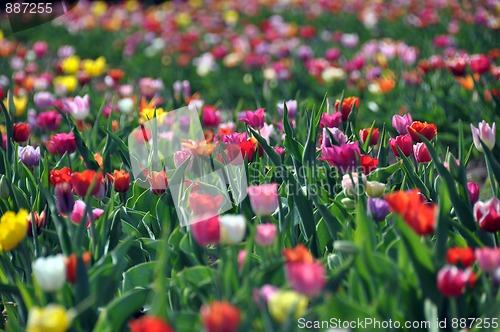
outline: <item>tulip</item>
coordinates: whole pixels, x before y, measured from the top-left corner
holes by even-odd
[[[380,182],[374,181],[368,181],[366,184],[366,192],[369,197],[382,197],[384,194],[386,186],[386,184]]]
[[[448,61],[448,67],[452,74],[457,77],[461,77],[465,76],[466,72],[466,62],[465,58],[461,57],[457,57]]]
[[[191,191],[190,196],[189,194],[188,201],[189,205],[195,216],[210,215],[212,216],[218,213],[220,207],[223,203],[225,199],[223,195],[211,196],[213,195],[200,193],[197,191]]]
[[[286,291],[280,290],[272,295],[268,301],[268,305],[270,314],[274,320],[281,324],[292,314],[293,318],[298,319],[304,314],[307,309],[308,301],[307,297],[296,292],[292,291]],[[294,312],[292,313],[292,309]]]
[[[76,142],[73,133],[61,133],[54,135],[52,138],[52,142],[54,143],[56,150],[58,154],[62,155],[66,153],[70,154],[76,151]]]
[[[410,191],[396,191],[385,196],[385,198],[388,203],[391,210],[402,216],[406,223],[419,235],[428,235],[433,233],[436,221],[437,205],[423,202],[421,193],[415,189]]]
[[[75,172],[71,175],[71,179],[70,181],[73,187],[74,192],[79,196],[82,197],[86,196],[87,192],[93,184],[92,195],[96,195],[99,191],[101,186],[102,180],[102,173],[91,170],[86,170],[82,172]]]
[[[278,202],[279,198],[277,188],[278,190],[278,183],[272,183],[270,184],[266,184],[254,186],[251,186],[247,188],[250,201],[252,208],[254,212],[257,216],[265,216],[270,215],[274,213],[278,207]]]
[[[481,140],[491,151],[495,145],[496,137],[496,122],[491,126],[484,120],[478,124],[478,128],[474,127],[471,123],[471,130],[474,144],[477,150],[481,152],[485,152],[480,141]]]
[[[48,50],[48,46],[47,42],[43,41],[38,41],[34,43],[32,48],[37,58],[40,58],[44,56]]]
[[[258,308],[262,310],[261,302],[262,303],[263,302],[267,304],[271,298],[273,296],[279,291],[278,287],[272,285],[266,284],[267,285],[263,285],[260,289],[254,289],[253,292],[253,299]]]
[[[367,184],[366,176],[362,173],[362,181],[361,188],[362,186],[361,192],[358,192],[359,188],[359,179],[357,171],[352,173],[343,175],[342,182],[342,187],[345,195],[350,198],[354,198],[355,196],[363,194]]]
[[[239,309],[231,304],[227,302],[219,301],[215,301],[208,305],[203,305],[200,309],[200,313],[204,327],[206,332],[233,332],[237,331],[240,322],[241,316]]]
[[[18,147],[18,152],[19,160],[21,160],[26,166],[30,168],[35,166],[39,164],[40,158],[40,147],[34,148],[29,145],[25,147]]]
[[[28,212],[22,208],[18,213],[12,211],[8,211],[3,214],[0,219],[0,253],[4,251],[9,251],[15,248],[25,237],[27,233],[27,218]]]
[[[332,143],[331,137],[337,143],[342,146],[343,145],[347,143],[348,139],[348,137],[339,129],[335,127],[331,128],[325,128],[327,127],[323,128],[323,136],[322,147],[330,147],[334,146],[333,141]]]
[[[190,225],[191,232],[193,236],[197,243],[201,246],[206,246],[212,244],[219,244],[221,237],[221,233],[220,229],[221,227],[220,223],[219,216],[213,216],[213,217],[200,221],[198,221]]]
[[[150,188],[153,194],[157,195],[161,195],[166,192],[166,189],[168,185],[168,181],[167,176],[164,170],[163,170],[159,172],[155,171],[150,172],[152,173],[147,173],[147,179],[150,185]]]
[[[426,122],[414,121],[412,124],[407,127],[408,131],[408,132],[413,140],[413,141],[418,142],[422,142],[421,138],[420,138],[419,134],[423,136],[428,140],[432,139],[436,136],[437,132],[437,128],[435,124],[429,124]]]
[[[482,74],[489,72],[491,64],[489,58],[485,55],[482,54],[478,55],[472,55],[469,60],[469,63],[471,68],[473,72],[481,75]]]
[[[90,112],[89,98],[88,94],[83,97],[77,96],[73,98],[73,100],[68,99],[64,100],[63,105],[63,110],[68,113],[72,115],[76,120],[83,120],[87,118]]]
[[[255,129],[260,129],[264,126],[265,118],[265,113],[264,115],[265,110],[264,108],[260,108],[253,112],[252,111],[248,111],[242,112],[239,117],[239,120],[246,123],[249,126]]]
[[[475,203],[474,208],[474,212],[475,218],[479,225],[481,229],[490,232],[496,232],[500,230],[500,200],[494,196],[493,198],[486,202],[479,201]]]
[[[410,113],[408,113],[402,116],[398,115],[394,115],[392,118],[392,125],[400,135],[404,135],[408,134],[408,130],[407,128],[413,121],[412,117]]]
[[[39,114],[38,115],[36,120],[37,122],[37,126],[45,130],[52,131],[56,130],[59,126],[62,117],[61,113],[60,115],[57,111],[47,111]]]
[[[55,187],[58,183],[67,182],[69,183],[71,179],[71,175],[72,173],[71,169],[67,167],[64,167],[59,170],[51,170],[49,173],[49,180],[51,184],[51,185]]]
[[[471,276],[471,270],[461,270],[454,266],[446,265],[438,272],[437,279],[437,285],[439,290],[444,296],[449,297],[457,297],[461,295],[464,291],[467,284]]]
[[[174,332],[174,329],[167,323],[163,319],[151,316],[143,316],[139,318],[131,321],[130,321],[128,325],[131,332]]]
[[[349,143],[338,146],[326,147],[322,147],[322,156],[320,160],[325,160],[331,165],[337,168],[342,172],[346,172],[351,171],[355,169],[357,165],[357,159],[359,158],[360,152],[358,142]]]
[[[64,258],[61,254],[55,256],[43,257],[37,258],[32,264],[33,272],[38,283],[41,289],[47,292],[53,292],[61,289],[64,284],[66,280],[66,267],[65,263]]]
[[[467,184],[467,188],[469,193],[471,205],[472,204],[474,205],[479,199],[480,189],[479,185],[473,182],[468,182]]]
[[[378,165],[378,161],[379,162],[377,158],[373,158],[367,155],[360,155],[359,158],[360,167],[364,175],[365,174],[366,175],[370,173],[376,169]]]
[[[368,128],[360,130],[359,135],[361,141],[363,144],[367,140],[370,133],[371,131],[371,136],[370,138],[369,145],[376,145],[379,139],[380,134],[380,130],[377,128],[373,128],[373,131],[371,128]]]
[[[131,98],[121,98],[123,99],[119,99],[117,103],[118,110],[122,113],[126,115],[130,115],[133,112],[134,108],[134,100]]]
[[[477,260],[479,267],[483,270],[487,272],[492,272],[496,270],[496,269],[500,267],[500,248],[491,248],[485,247],[483,248],[475,248],[475,256]]]
[[[269,223],[265,224],[260,224],[256,226],[256,232],[255,241],[258,245],[263,246],[272,246],[275,241],[277,233],[277,226],[274,224]]]
[[[67,182],[62,182],[55,185],[56,207],[58,211],[61,215],[66,215],[70,214],[73,210],[75,202],[74,197],[72,191],[72,186]]]
[[[243,158],[246,156],[247,157],[247,161],[250,162],[253,160],[257,146],[255,142],[251,137],[249,140],[239,143],[238,144],[239,147]]]
[[[44,211],[43,210],[40,214],[36,211],[32,211],[34,212],[28,214],[27,217],[27,234],[30,238],[34,236],[33,229],[33,220],[34,222],[35,234],[40,235],[45,225],[46,216]]]
[[[240,270],[242,269],[244,264],[247,257],[247,251],[245,250],[241,250],[238,252],[237,263],[238,261],[238,266]]]
[[[351,96],[344,99],[343,99],[341,107],[342,121],[347,121],[350,114],[353,108],[357,109],[359,107],[360,99],[356,97]],[[337,100],[334,105],[336,111],[339,112],[340,100]]]
[[[188,159],[190,159],[185,169],[187,173],[191,168],[193,164],[194,158],[193,154],[192,154],[191,150],[190,150],[186,148],[182,148],[181,150],[175,152],[173,157],[175,166],[178,168]]]
[[[66,332],[70,326],[74,315],[71,310],[69,313],[63,306],[54,304],[48,304],[45,308],[33,307],[29,310],[28,320],[26,328],[26,332]]]
[[[27,142],[30,136],[30,127],[28,124],[24,123],[17,123],[13,125],[13,140],[16,142],[20,143]]]
[[[327,113],[323,113],[320,122],[320,127],[327,128],[334,128],[339,127],[342,121],[342,113],[340,112],[336,112],[331,115]]]
[[[298,292],[311,297],[319,294],[322,290],[326,282],[325,269],[323,265],[319,262],[315,262],[313,263],[287,263],[285,267],[287,279],[293,289]]]
[[[236,244],[241,242],[245,234],[246,228],[246,222],[244,216],[240,215],[224,215],[219,217],[220,227],[220,244]]]
[[[65,258],[66,270],[66,280],[71,283],[73,284],[76,282],[77,278],[77,267],[78,259],[76,255],[75,254],[71,254],[70,256]],[[84,264],[85,264],[88,268],[90,260],[91,256],[89,251],[83,253],[82,257],[81,257]]]
[[[297,101],[295,100],[288,100],[288,101],[280,103],[277,104],[277,109],[281,116],[283,116],[284,112],[284,108],[286,104],[286,106],[288,111],[288,113],[289,118],[295,118],[295,117],[297,113]]]
[[[367,202],[367,206],[368,214],[376,221],[381,222],[379,221],[384,221],[386,217],[389,213],[389,206],[387,202],[383,199],[379,198],[373,198],[369,197]]]
[[[421,143],[417,143],[413,146],[413,150],[416,161],[420,163],[427,163],[431,161],[432,159],[428,150],[426,146],[423,142],[419,142]]]
[[[114,175],[111,177],[114,183],[114,190],[119,193],[124,193],[128,191],[130,186],[130,174],[124,170],[114,170]]]
[[[499,284],[500,286],[500,268],[497,268],[493,273],[493,280],[494,284],[498,286]]]
[[[41,91],[43,92],[38,92],[34,94],[33,98],[36,108],[43,110],[45,110],[51,107],[52,106],[55,99],[55,97],[49,92]]]
[[[203,106],[202,111],[202,122],[203,126],[210,127],[216,127],[220,124],[221,120],[220,115],[220,111],[214,108],[216,107],[213,106]]]
[[[408,134],[404,134],[406,135],[402,135],[395,137],[397,138],[390,138],[389,140],[390,146],[396,157],[400,156],[397,146],[402,151],[404,155],[408,157],[409,156],[413,153],[413,144],[411,136]]]
[[[453,247],[448,249],[446,256],[446,262],[450,264],[456,265],[460,264],[465,268],[473,265],[476,259],[473,248],[467,247],[463,248],[459,247]]]
[[[314,258],[310,252],[303,244],[300,244],[296,246],[297,247],[284,249],[282,253],[287,263],[312,263],[314,262]]]

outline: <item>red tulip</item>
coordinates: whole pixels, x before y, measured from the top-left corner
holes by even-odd
[[[256,144],[252,138],[249,139],[249,140],[242,142],[238,144],[240,148],[243,157],[247,156],[248,163],[252,161],[256,150]]]
[[[28,124],[24,123],[17,123],[13,125],[13,140],[16,142],[20,143],[27,142],[30,136],[30,127]]]
[[[360,166],[362,169],[363,174],[367,175],[377,168],[378,164],[378,160],[377,158],[373,158],[367,155],[360,155]]]
[[[419,191],[415,189],[411,191],[397,191],[390,194],[386,195],[385,199],[389,204],[391,210],[402,216],[406,223],[419,235],[428,235],[434,232],[436,218],[437,206],[433,204],[422,202],[422,197]]]
[[[408,134],[404,135],[400,135],[395,138],[390,138],[389,140],[390,146],[395,155],[398,157],[400,156],[397,147],[402,151],[404,155],[408,157],[409,156],[413,153],[413,144],[411,136]]]
[[[51,185],[55,187],[56,184],[64,182],[68,182],[69,183],[71,179],[72,171],[71,169],[67,167],[63,167],[62,169],[58,170],[51,170],[49,174],[49,178]]]
[[[51,139],[58,154],[62,155],[67,152],[69,154],[70,154],[76,151],[76,142],[73,133],[59,133],[52,137],[51,138]]]
[[[413,140],[413,141],[418,142],[422,142],[421,138],[417,135],[419,134],[423,136],[427,139],[430,140],[434,138],[436,136],[437,132],[437,128],[435,124],[429,124],[426,122],[414,121],[407,129]]]
[[[131,332],[174,332],[173,328],[163,320],[159,318],[151,316],[143,316],[140,318],[136,319],[129,322],[129,327]]]
[[[108,174],[108,176],[114,183],[115,187],[114,187],[116,192],[122,193],[127,192],[130,186],[130,174],[124,170],[114,170],[114,175]]]
[[[96,195],[99,191],[100,187],[102,184],[102,173],[91,170],[86,170],[82,172],[76,172],[71,175],[71,179],[70,181],[73,187],[74,192],[80,197],[84,197],[87,193],[92,183],[95,183],[92,191],[92,195]]]
[[[365,143],[369,135],[370,131],[372,131],[370,139],[369,145],[375,145],[377,144],[379,139],[380,131],[378,128],[373,128],[373,130],[370,129],[372,128],[367,128],[360,130],[359,134],[361,142]]]
[[[67,281],[74,284],[76,282],[77,278],[77,273],[76,275],[77,267],[77,257],[75,254],[71,254],[70,256],[65,258],[66,266],[66,277]],[[88,252],[83,253],[82,258],[83,261],[87,267],[89,266],[90,258],[91,258],[90,253],[91,252],[86,251]]]
[[[359,107],[360,99],[352,96],[347,98],[343,99],[341,108],[342,118],[343,122],[347,121],[353,107],[357,108]],[[340,101],[341,100],[337,100],[334,105],[336,111],[339,111]]]
[[[240,312],[238,308],[229,303],[220,301],[215,301],[208,305],[203,305],[200,310],[200,312],[204,327],[207,332],[233,332],[237,331],[240,321]]]
[[[453,247],[448,249],[446,256],[446,261],[450,264],[456,265],[461,264],[461,266],[465,268],[471,266],[475,261],[475,255],[473,249],[469,247],[462,248],[460,247]]]
[[[487,73],[490,69],[491,64],[489,58],[485,55],[482,54],[478,55],[472,55],[469,61],[470,66],[473,72],[481,75],[482,74]]]
[[[213,196],[209,194],[203,194],[196,191],[192,191],[188,198],[188,202],[191,209],[194,215],[199,216],[206,214],[208,215],[210,214],[212,215],[217,214],[220,207],[224,201],[224,197],[221,195]]]
[[[481,229],[490,232],[495,232],[500,231],[500,200],[494,196],[493,198],[486,202],[477,201],[474,206],[474,214],[477,221]]]

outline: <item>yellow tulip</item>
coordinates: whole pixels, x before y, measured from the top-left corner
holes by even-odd
[[[237,23],[239,19],[239,15],[237,11],[233,10],[226,10],[223,15],[225,23],[229,25],[233,25]]]
[[[133,12],[137,10],[138,8],[138,2],[135,0],[130,0],[125,2],[125,7],[128,12]]]
[[[72,314],[66,311],[66,309],[60,305],[50,304],[44,308],[34,307],[30,310],[28,318],[27,328],[27,332],[65,332],[69,327],[71,323],[72,318]]]
[[[94,15],[99,16],[97,17],[104,15],[107,9],[107,4],[103,1],[95,1],[92,7],[92,11]]]
[[[141,120],[143,120],[143,122],[148,121],[154,118],[155,113],[155,109],[153,108],[145,108],[141,110]],[[157,118],[162,117],[165,113],[164,109],[162,108],[156,108],[156,116]]]
[[[12,211],[8,211],[1,217],[0,222],[0,251],[9,251],[15,248],[25,237],[27,233],[27,220],[28,212],[22,208],[18,213]]]
[[[308,304],[308,300],[305,296],[293,291],[284,291],[280,290],[269,299],[268,305],[271,316],[279,323],[283,323],[290,316],[292,308],[295,308],[295,312],[293,316],[294,320],[300,318],[305,312],[307,308]]]
[[[189,2],[190,6],[194,8],[198,8],[202,6],[203,4],[203,0],[190,0]]]
[[[78,72],[80,65],[80,59],[78,56],[74,55],[63,60],[61,64],[62,70],[67,74],[74,74]]]
[[[94,60],[89,59],[83,60],[82,65],[83,69],[90,77],[94,77],[99,76],[105,72],[106,68],[106,60],[105,58],[101,56]]]
[[[13,100],[15,108],[15,116],[19,117],[23,115],[26,111],[28,99],[27,96],[13,96]],[[8,99],[4,99],[4,103],[7,108],[9,110],[9,114],[10,112],[8,104]]]
[[[0,41],[4,39],[4,34],[2,30],[0,30]]]
[[[177,25],[181,26],[181,27],[189,25],[191,22],[191,18],[189,14],[190,13],[184,12],[183,13],[179,13],[176,17],[176,21]]]
[[[73,92],[76,88],[78,83],[78,81],[76,77],[72,75],[67,75],[69,76],[59,76],[54,78],[53,83],[55,87],[60,86],[64,87],[65,91],[65,92],[69,93]]]

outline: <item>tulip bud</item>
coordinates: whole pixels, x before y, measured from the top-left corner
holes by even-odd
[[[401,151],[402,151],[404,155],[408,157],[409,156],[413,153],[413,141],[410,135],[408,134],[404,134],[406,135],[402,135],[395,137],[397,138],[390,138],[389,140],[390,146],[392,150],[397,157],[399,157],[399,152],[397,148],[398,146]]]
[[[72,190],[72,186],[67,182],[61,182],[55,185],[55,189],[56,203],[56,207],[58,211],[61,215],[66,215],[70,214],[73,210],[74,205],[75,201]]]
[[[263,302],[267,304],[272,296],[273,296],[279,291],[278,287],[272,285],[266,284],[267,285],[263,285],[260,289],[254,289],[253,292],[253,299],[259,309],[263,310],[262,309],[261,303]]]
[[[343,178],[342,179],[342,187],[345,195],[349,198],[353,198],[358,195],[362,194],[366,187],[367,183],[366,177],[363,173],[362,176],[362,181],[361,188],[362,192],[358,192],[359,188],[359,182],[358,173],[354,172],[349,174],[344,174]]]
[[[220,244],[236,244],[241,242],[245,234],[246,228],[246,223],[245,218],[241,215],[224,215],[219,217],[220,227]]]
[[[238,254],[237,260],[238,262],[238,266],[240,270],[243,268],[243,265],[246,259],[247,255],[247,251],[245,250],[240,250]]]
[[[29,237],[33,237],[33,227],[32,216],[33,214],[36,235],[40,235],[45,225],[46,215],[45,216],[45,211],[41,211],[43,212],[39,214],[37,213],[39,212],[35,211],[33,213],[29,213],[27,217],[27,234]]]
[[[255,240],[258,245],[263,246],[270,246],[275,242],[277,231],[277,226],[273,224],[269,223],[267,224],[260,224],[256,226],[256,233]]]
[[[495,232],[500,231],[500,200],[495,197],[486,202],[479,201],[475,203],[473,211],[474,211],[475,218],[479,225],[481,229],[490,232]]]
[[[219,216],[214,216],[214,217],[194,223],[190,225],[192,235],[196,241],[200,246],[205,246],[211,244],[218,244],[220,241],[220,225]]]
[[[294,262],[292,263],[287,263],[285,267],[287,279],[291,286],[291,288],[300,293],[311,297],[320,294],[326,282],[326,273],[323,264],[319,262],[307,263],[309,262]]]
[[[392,124],[393,126],[397,131],[400,135],[404,135],[408,133],[408,131],[407,126],[411,125],[413,121],[412,117],[410,113],[408,113],[403,116],[398,115],[394,115],[392,119]]]
[[[241,315],[239,309],[228,302],[223,302],[215,301],[208,305],[204,305],[201,307],[200,312],[204,327],[206,332],[215,332],[220,331],[233,332],[237,331],[240,321]]]
[[[0,178],[0,198],[4,199],[8,199],[10,196],[9,185],[5,176],[5,175],[2,174]]]
[[[495,285],[500,285],[500,268],[497,268],[493,273],[493,281]]]
[[[356,207],[356,203],[353,199],[346,197],[345,197],[341,199],[341,203],[343,204],[346,209],[350,210],[355,208]]]
[[[28,124],[24,123],[17,123],[13,125],[13,140],[16,142],[20,143],[27,142],[30,136],[30,127]]]
[[[480,192],[480,188],[479,185],[473,182],[468,182],[467,185],[468,193],[469,191],[470,200],[473,205],[478,201]]]
[[[38,283],[41,289],[47,292],[53,292],[59,290],[64,285],[66,278],[66,266],[64,261],[64,257],[60,254],[55,256],[43,257],[37,258],[32,264],[33,272]]]
[[[380,182],[374,181],[368,181],[367,184],[366,188],[366,192],[369,197],[382,197],[384,194],[386,186],[386,184]]]
[[[190,150],[186,148],[182,148],[181,150],[175,152],[173,157],[175,166],[178,168],[188,159],[190,159],[187,165],[186,166],[185,171],[188,172],[191,168],[193,164],[194,157],[191,151],[192,150]]]

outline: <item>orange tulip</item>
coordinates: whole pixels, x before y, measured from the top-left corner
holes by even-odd
[[[295,247],[296,248],[288,249],[284,249],[283,251],[283,255],[288,263],[313,263],[314,259],[312,255],[308,249],[304,246],[305,245],[300,244]]]

